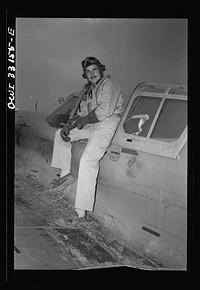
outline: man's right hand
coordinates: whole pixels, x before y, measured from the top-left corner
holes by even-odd
[[[68,125],[66,125],[61,129],[60,134],[61,137],[63,141],[68,142],[70,141],[70,137],[68,136],[71,129],[71,126],[67,124]]]
[[[61,137],[64,140],[62,141],[68,142],[70,141],[70,137],[68,136],[70,132],[70,130],[71,130],[77,127],[77,120],[80,119],[80,116],[77,115],[75,116],[68,121],[67,125],[66,125],[62,128],[60,133]]]

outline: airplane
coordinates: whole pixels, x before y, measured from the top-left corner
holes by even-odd
[[[186,270],[187,266],[187,85],[182,85],[142,82],[135,87],[127,103],[122,117],[112,141],[100,163],[100,171],[98,177],[94,215],[100,222],[129,244],[140,251],[147,257],[166,268]],[[16,171],[31,176],[47,187],[58,178],[59,174],[51,166],[51,161],[55,131],[62,127],[75,115],[84,91],[77,91],[68,96],[61,105],[50,114],[19,110],[15,112],[16,123],[15,132],[15,147]],[[80,157],[88,140],[81,140],[72,144],[72,161],[71,170],[77,178]],[[75,199],[75,191],[68,198]]]

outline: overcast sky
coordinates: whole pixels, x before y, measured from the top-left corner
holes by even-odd
[[[82,77],[81,61],[88,56],[96,56],[106,67],[105,74],[111,74],[111,77],[120,85],[123,96],[126,102],[137,84],[144,81],[151,82],[173,84],[187,84],[187,19],[108,19],[54,18],[16,18],[16,28],[17,32],[16,37],[16,108],[25,108],[33,111],[35,107],[35,101],[37,100],[39,112],[51,113],[59,104],[58,102],[59,96],[64,98],[73,92],[81,89],[85,81]]]

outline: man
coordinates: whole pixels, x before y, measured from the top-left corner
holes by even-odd
[[[60,178],[55,186],[54,190],[63,189],[74,181],[74,176],[70,173],[71,157],[71,142],[80,140],[81,139],[88,139],[87,143],[80,160],[77,184],[77,189],[75,201],[75,208],[76,216],[68,222],[74,223],[74,224],[85,220],[87,211],[93,211],[96,182],[99,169],[99,162],[105,153],[109,145],[119,123],[123,109],[123,101],[119,87],[109,76],[104,76],[105,66],[101,64],[99,60],[94,57],[88,57],[81,63],[83,70],[82,76],[87,79],[87,97],[85,101],[81,101],[80,106],[80,110],[76,116],[72,118],[66,126],[58,130],[55,135],[52,162],[51,166],[56,167],[61,169],[61,173]],[[66,221],[59,219],[56,224],[65,225]]]

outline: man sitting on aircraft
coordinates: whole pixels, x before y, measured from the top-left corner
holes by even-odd
[[[99,169],[99,162],[105,153],[109,145],[119,123],[123,109],[123,101],[119,86],[111,79],[109,75],[104,76],[105,65],[104,67],[96,57],[88,57],[81,63],[83,70],[82,77],[87,79],[87,97],[85,101],[81,101],[80,106],[80,112],[69,120],[68,124],[57,131],[55,135],[52,162],[51,167],[61,168],[61,175],[54,187],[53,190],[64,190],[69,184],[74,182],[75,179],[72,173],[70,173],[71,163],[71,142],[83,139],[88,139],[87,143],[80,160],[77,184],[77,189],[75,201],[75,208],[76,216],[68,221],[74,224],[85,220],[87,211],[93,211],[94,203],[96,182]],[[56,223],[63,227],[67,222],[60,218]]]

